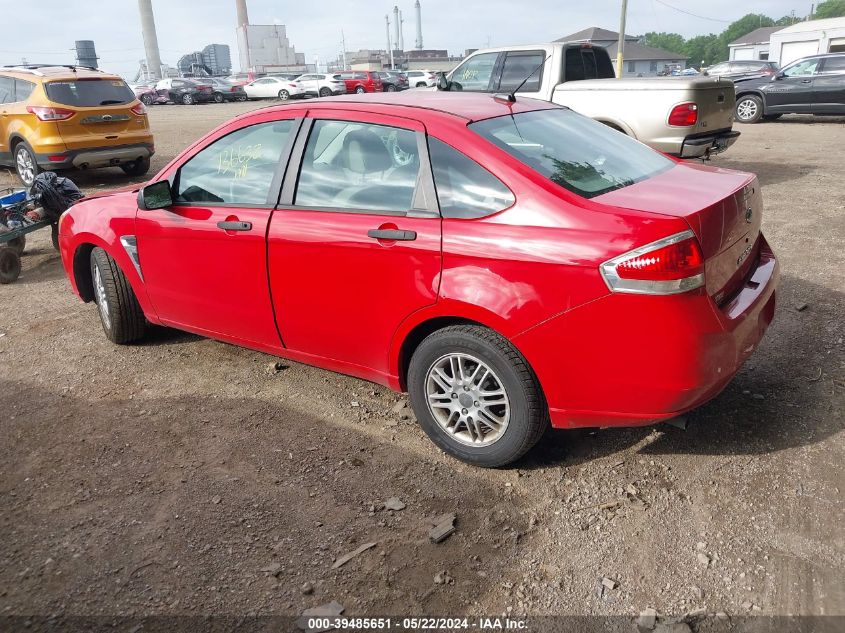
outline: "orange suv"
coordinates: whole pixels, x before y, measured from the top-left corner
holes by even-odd
[[[0,165],[13,166],[23,183],[29,186],[41,170],[79,169],[118,166],[128,175],[139,176],[148,172],[154,145],[145,107],[120,77],[87,67],[51,65],[0,66]]]

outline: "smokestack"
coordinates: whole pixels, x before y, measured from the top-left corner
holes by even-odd
[[[161,79],[161,62],[158,45],[152,6],[152,0],[138,0],[139,7],[148,73],[155,79]]]
[[[394,33],[393,46],[395,49],[398,45],[400,40],[400,24],[399,11],[398,6],[395,5],[393,10],[394,16]]]
[[[423,49],[423,41],[421,21],[421,10],[420,1],[416,0],[414,5],[416,14],[416,37],[415,48],[419,50]]]
[[[98,67],[97,58],[94,42],[89,40],[81,40],[75,42],[75,46],[78,64],[81,66],[85,66],[94,68]]]
[[[248,12],[247,11],[246,0],[236,0],[237,14],[237,22],[238,26],[245,26],[249,24]]]
[[[399,34],[399,50],[404,52],[404,20],[401,9],[399,12],[399,23],[400,27]]]

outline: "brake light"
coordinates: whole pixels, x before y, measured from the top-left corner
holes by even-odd
[[[57,121],[69,119],[71,117],[76,113],[72,110],[61,108],[38,106],[27,106],[26,111],[35,115],[40,121]]]
[[[700,246],[693,232],[687,230],[623,254],[600,265],[600,272],[610,290],[618,292],[663,295],[681,293],[704,286],[704,257]]]
[[[130,109],[132,113],[138,116],[142,116],[147,114],[147,109],[144,104],[139,102],[139,103],[132,107]]]
[[[698,105],[690,102],[677,105],[671,110],[668,120],[668,124],[674,126],[692,126],[697,123],[698,115]]]

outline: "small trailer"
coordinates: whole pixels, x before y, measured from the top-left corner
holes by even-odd
[[[21,260],[26,244],[26,235],[40,229],[51,228],[53,245],[58,251],[58,223],[50,219],[46,214],[31,213],[39,208],[39,200],[30,196],[25,189],[0,188],[0,284],[10,284],[17,280],[21,271]]]

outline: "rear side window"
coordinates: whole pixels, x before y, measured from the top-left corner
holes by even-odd
[[[565,76],[564,81],[576,81],[585,79],[585,70],[580,48],[568,47],[565,53]]]
[[[510,207],[515,201],[513,194],[501,181],[477,163],[451,147],[435,138],[429,136],[429,150],[441,215],[447,218],[473,219],[488,216]]]
[[[545,54],[542,50],[531,51],[507,52],[503,66],[499,90],[509,92],[515,89],[525,80],[524,86],[519,90],[529,92],[535,92],[540,90],[543,74],[545,69],[541,66],[545,58]]]
[[[84,107],[126,104],[134,100],[135,96],[131,89],[120,79],[78,79],[63,81],[53,81],[45,84],[45,89],[48,97],[51,101],[65,105]]]
[[[24,101],[29,97],[35,88],[35,84],[31,82],[23,80],[0,76],[0,103],[11,103]]]
[[[835,57],[825,58],[823,61],[822,74],[840,74],[845,73],[845,55],[840,57]]]
[[[566,109],[549,109],[484,120],[472,124],[468,127],[555,183],[583,197],[589,198],[642,181],[670,169],[675,164],[663,155],[636,141],[597,122]]]
[[[292,127],[292,120],[284,120],[253,125],[228,134],[201,150],[180,168],[176,180],[177,202],[220,204],[266,205],[270,187],[282,152],[288,141]]]

